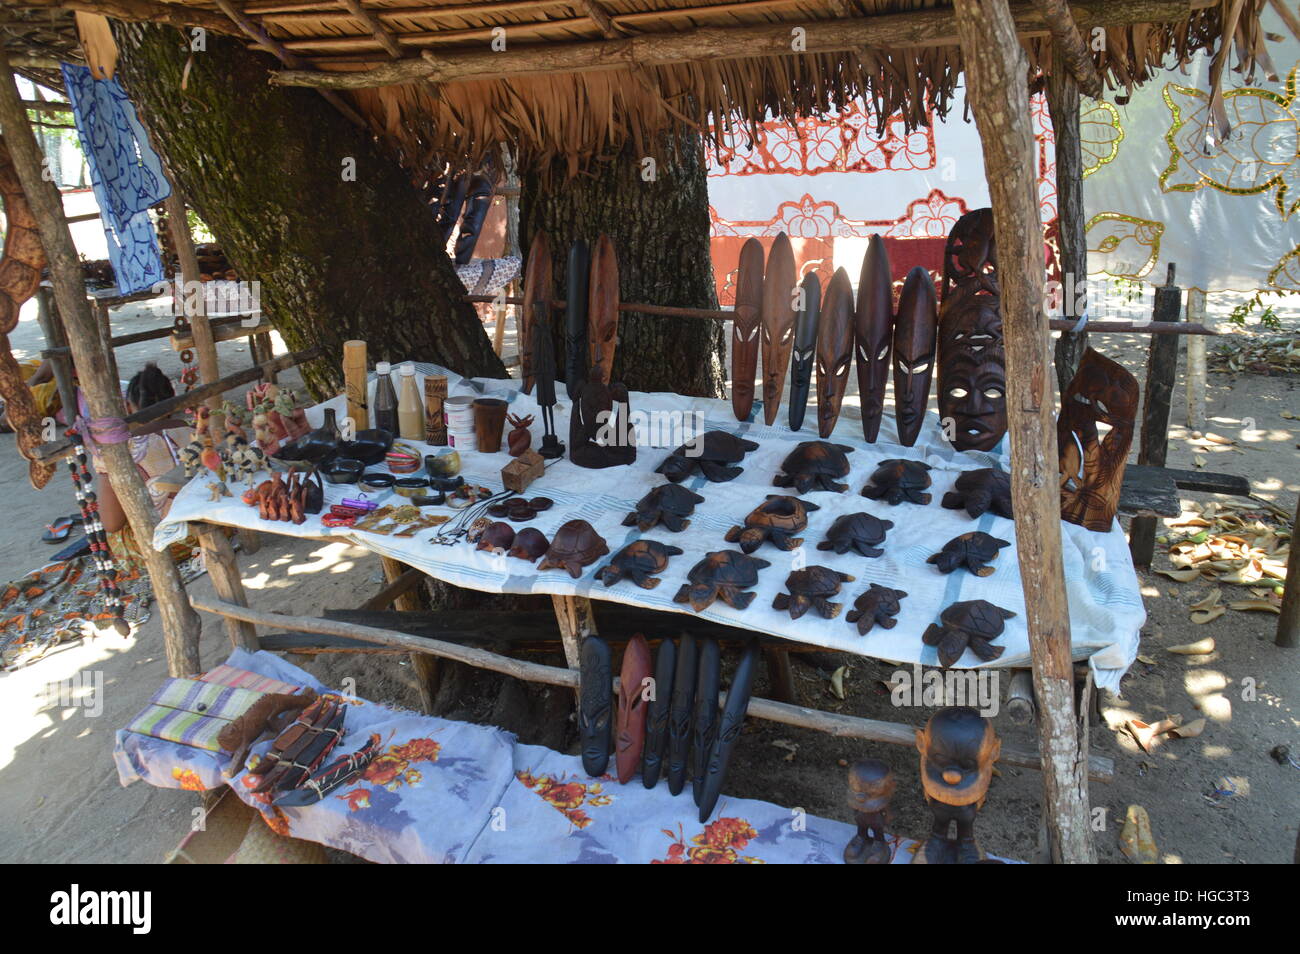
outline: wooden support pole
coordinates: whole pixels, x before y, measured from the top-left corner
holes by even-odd
[[[1203,338],[1189,336],[1187,340],[1186,361],[1186,393],[1187,425],[1190,430],[1203,431],[1206,426],[1207,374],[1207,354],[1206,343]],[[1206,312],[1206,293],[1199,289],[1188,289],[1186,319],[1188,323],[1203,323]]]
[[[173,286],[173,297],[176,314],[183,314],[187,318],[198,361],[200,382],[207,385],[220,380],[219,362],[212,328],[206,315],[206,303],[200,280],[201,272],[188,222],[185,199],[173,177],[171,177],[172,191],[164,203],[173,244],[178,256],[180,268],[180,287]],[[205,402],[212,412],[211,425],[214,440],[219,440],[224,432],[224,416],[221,411],[222,395],[211,395]],[[195,294],[189,295],[190,288],[196,290]]]
[[[1295,518],[1293,522],[1286,580],[1284,586],[1284,595],[1278,622],[1276,645],[1285,648],[1300,648],[1300,546],[1297,542],[1297,531],[1300,531],[1300,501],[1298,501]]]
[[[1077,84],[1077,88],[1090,97],[1099,98],[1103,91],[1103,84],[1088,47],[1075,23],[1066,0],[1035,0],[1042,11],[1052,37],[1055,55],[1063,61],[1073,84]],[[1052,73],[1057,74],[1065,71],[1054,69]]]
[[[40,287],[36,293],[38,322],[50,349],[67,349],[67,338],[53,300],[52,291],[47,287]],[[72,379],[72,368],[67,354],[49,357],[54,378],[64,412],[65,421],[71,423],[76,417],[76,394]],[[48,357],[43,350],[42,357]]]
[[[246,606],[247,601],[234,550],[223,528],[196,521],[192,526],[203,550],[205,566],[218,596],[225,601]],[[255,627],[251,623],[223,616],[223,626],[233,648],[243,648],[253,652],[260,648]]]
[[[947,8],[922,8],[898,13],[808,22],[805,51],[797,54],[791,49],[790,23],[703,28],[667,33],[646,33],[620,39],[510,46],[507,50],[440,50],[359,71],[327,72],[294,68],[271,74],[271,83],[324,89],[355,89],[381,87],[428,77],[436,83],[558,73],[621,70],[702,60],[829,53],[872,47],[910,49],[957,45],[960,41]],[[1208,0],[1090,0],[1069,5],[1075,21],[1085,28],[1096,26],[1118,27],[1138,23],[1182,22],[1188,18],[1192,8],[1210,4]],[[1042,10],[1033,3],[1017,3],[1014,27],[1022,37],[1048,36],[1051,31]],[[229,0],[216,0],[219,6],[229,6]]]
[[[393,558],[381,555],[381,562],[384,575],[390,587],[394,589],[392,604],[400,612],[417,612],[425,608],[414,585],[407,585],[407,575],[413,569]],[[415,676],[422,710],[427,714],[432,714],[440,680],[438,658],[428,654],[413,652],[408,658]]]
[[[1137,464],[1164,467],[1167,458],[1168,430],[1173,393],[1177,376],[1178,342],[1174,337],[1152,337],[1149,350]],[[1130,525],[1129,544],[1134,565],[1141,568],[1149,568],[1153,559],[1156,533],[1156,516],[1140,515],[1133,518]],[[1175,264],[1169,263],[1166,284],[1156,288],[1153,309],[1153,319],[1160,321],[1177,321],[1181,313],[1181,291],[1175,283]]]
[[[6,53],[0,46],[0,127],[11,152],[15,169],[36,219],[48,261],[54,296],[64,325],[92,418],[124,418],[125,408],[119,385],[111,371],[86,297],[80,262],[54,184],[43,179],[42,156],[26,117]],[[199,643],[200,621],[186,601],[184,584],[170,555],[151,546],[158,518],[127,443],[100,445],[100,453],[108,471],[108,477],[145,559],[161,618],[169,673],[175,677],[195,673],[200,669]]]
[[[561,595],[552,595],[553,604],[560,631],[567,664],[570,669],[577,670],[580,666],[579,650],[582,638],[597,633],[595,622],[590,600],[584,597]]]
[[[519,659],[478,648],[345,621],[271,613],[232,603],[192,596],[190,601],[193,608],[278,629],[354,639],[403,651],[431,654],[531,682],[577,689],[581,678],[576,668],[563,668]],[[747,712],[748,716],[819,731],[841,738],[854,738],[915,747],[915,728],[907,725],[833,713],[752,697]],[[1003,764],[1036,769],[1043,765],[1038,753],[1004,745],[1000,760]],[[1114,761],[1098,755],[1087,758],[1086,772],[1094,781],[1111,782],[1114,778]],[[586,599],[556,596],[557,599]]]
[[[1044,802],[1053,861],[1069,863],[1096,862],[1090,827],[1086,773],[1076,728],[1069,617],[1064,578],[1059,508],[1058,455],[1050,384],[1050,343],[1042,309],[1045,263],[1042,244],[1027,83],[1028,67],[1006,0],[955,0],[954,8],[968,84],[968,98],[980,135],[995,224],[1006,356],[1007,408],[1012,460],[1011,473],[1013,507],[1036,696],[1040,710],[1039,737],[1043,760]]]
[[[1057,235],[1064,319],[1072,324],[1088,313],[1086,218],[1083,194],[1083,164],[1080,125],[1080,94],[1074,77],[1063,71],[1055,71],[1048,76],[1046,96],[1055,139],[1057,203]],[[1054,354],[1058,391],[1064,394],[1088,345],[1087,331],[1075,332],[1066,330],[1056,340]]]
[[[1020,669],[1014,671],[1009,681],[1005,705],[1005,711],[1013,723],[1020,725],[1030,725],[1036,717],[1036,706],[1033,696],[1032,671]]]

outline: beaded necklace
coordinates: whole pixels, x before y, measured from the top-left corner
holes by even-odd
[[[75,442],[73,455],[67,460],[82,518],[84,530],[99,580],[99,587],[103,593],[107,611],[112,615],[112,628],[124,637],[129,636],[130,628],[124,617],[124,603],[118,584],[118,569],[113,559],[104,528],[100,519],[97,495],[91,487],[92,478],[89,470],[87,451],[77,430],[68,431],[68,436]]]

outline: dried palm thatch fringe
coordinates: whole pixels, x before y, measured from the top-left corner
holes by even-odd
[[[744,57],[744,45],[706,59],[585,72],[542,72],[429,84],[426,80],[341,92],[404,163],[416,170],[448,162],[473,168],[505,142],[516,146],[520,167],[551,167],[557,159],[573,172],[630,142],[640,149],[660,140],[663,131],[685,122],[703,130],[750,129],[769,118],[793,119],[840,108],[860,96],[870,101],[881,124],[898,113],[911,129],[947,115],[963,72],[961,49],[954,41],[929,46],[867,47],[846,51]],[[410,58],[426,52],[433,64],[454,54],[488,54],[493,28],[504,27],[508,49],[558,47],[576,43],[619,43],[609,33],[645,38],[708,29],[781,25],[816,32],[819,24],[894,14],[950,12],[950,3],[933,0],[862,0],[847,6],[808,0],[602,0],[597,4],[489,0],[474,5],[455,0],[364,0],[364,17],[334,0],[257,0],[241,4],[242,14],[312,70],[355,72],[393,64],[393,45]],[[1258,16],[1269,0],[1186,0],[1186,6],[1143,0],[1081,0],[1070,5],[1108,90],[1126,91],[1199,52],[1217,53],[1220,74],[1235,40],[1238,70],[1252,69],[1264,46]],[[98,10],[123,19],[192,18],[212,22],[211,0],[180,0],[163,5],[147,0],[17,0],[20,7]],[[1054,70],[1052,36],[1038,30],[1023,40],[1034,70]],[[1108,28],[1098,37],[1090,27],[1104,9],[1173,19]],[[1037,10],[1032,0],[1017,0],[1012,11]]]

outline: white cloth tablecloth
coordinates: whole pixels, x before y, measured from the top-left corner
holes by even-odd
[[[984,665],[968,650],[958,666],[1029,667],[1030,661],[1023,592],[1013,522],[988,514],[974,521],[962,510],[943,510],[940,501],[962,471],[993,465],[1010,468],[1005,452],[957,452],[944,440],[932,410],[914,448],[899,446],[893,419],[886,417],[875,445],[864,442],[859,422],[841,417],[830,440],[852,447],[846,493],[808,492],[803,499],[817,504],[800,548],[786,553],[766,543],[755,553],[772,564],[761,572],[752,605],[740,612],[718,601],[699,615],[715,621],[831,649],[905,663],[937,665],[936,649],[922,645],[921,634],[951,602],[981,598],[1017,613],[995,644],[1006,647],[1001,658]],[[336,537],[401,561],[449,583],[482,591],[579,595],[667,611],[692,613],[689,606],[672,602],[691,567],[709,551],[735,548],[723,536],[771,493],[787,493],[771,484],[782,462],[800,441],[816,439],[815,406],[811,403],[801,432],[789,431],[784,406],[774,427],[764,426],[761,401],[757,399],[749,422],[737,422],[728,401],[660,393],[631,393],[633,418],[643,416],[653,446],[640,445],[634,465],[599,470],[580,469],[565,457],[551,463],[525,495],[550,497],[556,505],[530,522],[550,538],[564,522],[578,517],[591,523],[614,551],[643,534],[621,522],[640,497],[666,480],[653,471],[685,439],[673,424],[727,430],[761,444],[743,460],[744,474],[729,483],[711,483],[695,475],[683,484],[705,497],[682,534],[657,526],[644,535],[680,547],[655,589],[643,589],[626,580],[608,589],[595,577],[604,557],[574,580],[563,569],[540,571],[523,560],[476,551],[470,543],[447,546],[430,543],[434,530],[401,539],[343,528],[327,529],[311,516],[304,525],[265,521],[237,498],[245,485],[231,485],[234,497],[212,502],[206,489],[211,475],[200,475],[180,491],[153,541],[159,549],[185,536],[187,521],[200,520],[292,536]],[[1105,534],[1062,522],[1062,540],[1074,659],[1089,659],[1098,686],[1114,690],[1136,655],[1145,612],[1124,534],[1117,523]],[[855,576],[836,598],[845,608],[830,621],[812,612],[797,620],[771,606],[791,570],[818,563]],[[880,461],[891,458],[920,460],[932,466],[931,504],[894,506],[862,497],[859,492]],[[954,536],[977,529],[1012,542],[999,553],[993,575],[981,579],[963,570],[945,576],[925,561]],[[836,516],[862,510],[894,522],[878,559],[815,549]],[[447,374],[450,395],[483,394],[507,399],[512,414],[534,414],[533,445],[541,445],[540,414],[533,398],[520,392],[518,380],[466,379],[431,365],[416,365],[421,387],[425,374]],[[906,590],[894,629],[876,628],[864,638],[844,617],[871,582]],[[461,448],[465,479],[500,489],[500,469],[512,460],[505,451],[487,455]],[[567,442],[569,400],[559,384],[556,429]],[[326,507],[358,492],[355,486],[325,484]],[[320,424],[325,406],[345,410],[341,396],[307,411],[311,424]],[[391,492],[372,496],[382,504],[407,502]]]

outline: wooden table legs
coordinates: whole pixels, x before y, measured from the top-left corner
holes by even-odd
[[[424,653],[411,653],[408,658],[416,679],[416,687],[420,697],[421,710],[427,714],[432,714],[440,680],[440,669],[438,657]],[[392,602],[393,608],[401,612],[416,612],[425,608],[421,601],[419,593],[413,588],[408,588],[397,594]],[[391,585],[396,584],[412,569],[396,559],[381,555],[381,562],[386,581]]]
[[[222,529],[208,524],[195,522],[192,526],[203,550],[207,572],[212,580],[214,589],[222,600],[247,607],[247,601],[232,545]],[[233,646],[255,651],[259,650],[259,642],[255,627],[250,623],[225,617],[222,623]]]

